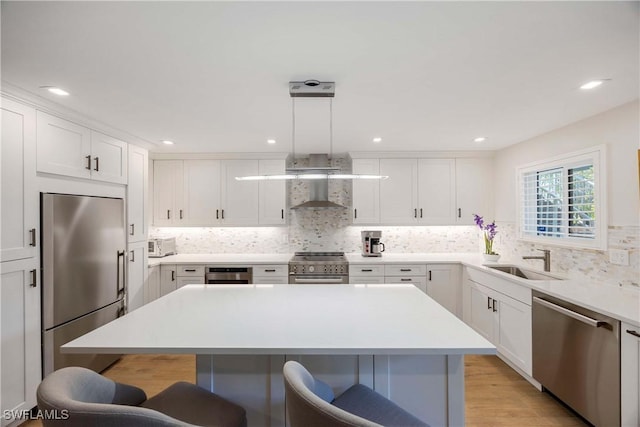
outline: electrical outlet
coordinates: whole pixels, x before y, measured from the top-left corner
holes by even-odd
[[[627,266],[629,265],[629,251],[620,249],[610,249],[609,252],[609,259],[612,264]]]

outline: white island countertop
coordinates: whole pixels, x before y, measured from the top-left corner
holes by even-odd
[[[464,323],[412,285],[344,285],[340,286],[318,285],[291,286],[255,285],[188,285],[64,345],[61,350],[66,353],[184,353],[207,354],[259,354],[263,355],[306,354],[333,355],[341,354],[436,355],[495,354],[495,347]]]

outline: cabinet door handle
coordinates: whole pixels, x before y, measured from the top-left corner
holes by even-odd
[[[268,272],[276,272],[276,270],[274,269],[266,269],[263,271]]]
[[[135,250],[133,250],[130,252],[131,254],[130,262],[135,262]]]
[[[167,210],[167,219],[170,219],[170,210]]]
[[[29,230],[30,237],[30,241],[29,245],[33,247],[37,246],[36,245],[36,230],[37,229],[33,228]]]
[[[493,312],[497,312],[496,304],[496,300],[494,298],[492,301],[492,310]]]
[[[221,209],[221,219],[224,219],[224,209]]]
[[[30,272],[31,276],[31,280],[30,287],[37,287],[37,271],[36,269],[32,269]]]
[[[181,208],[179,211],[179,219],[183,219],[183,211]]]
[[[361,272],[371,272],[374,270],[370,269],[361,269]]]
[[[458,208],[458,218],[461,218],[461,208]]]
[[[175,270],[172,270],[171,275],[171,280],[174,281],[175,281],[176,275],[176,274]]]
[[[281,219],[284,219],[284,209],[281,209]]]
[[[216,219],[219,219],[219,211],[220,210],[216,209]]]
[[[431,281],[432,281],[432,272],[433,271],[429,270],[428,275],[428,280]]]
[[[400,269],[401,272],[411,272],[412,270],[413,269],[408,269],[404,268],[406,269]]]
[[[87,164],[85,168],[88,170],[91,170],[91,157],[92,156],[89,155],[85,156],[85,159],[87,159]]]
[[[99,157],[95,157],[95,166],[94,171],[99,171]]]
[[[640,333],[637,332],[633,330],[626,330],[627,334],[628,332],[629,334],[634,336],[640,338]]]
[[[420,208],[420,218],[423,218],[423,210],[424,209]]]
[[[417,209],[414,208],[414,218],[417,218]]]
[[[354,219],[357,219],[357,208],[354,208]]]
[[[491,305],[491,300],[493,300],[489,297],[487,297],[487,309],[491,309],[492,308]]]
[[[135,233],[135,224],[130,224],[130,234],[132,237]]]

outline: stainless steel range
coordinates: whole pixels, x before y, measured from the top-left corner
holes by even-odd
[[[349,272],[348,262],[343,252],[296,252],[289,262],[289,284],[347,284]]]

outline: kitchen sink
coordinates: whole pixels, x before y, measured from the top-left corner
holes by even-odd
[[[515,266],[505,265],[487,265],[486,267],[496,270],[521,278],[529,280],[565,280],[561,278],[550,274],[549,274]]]

